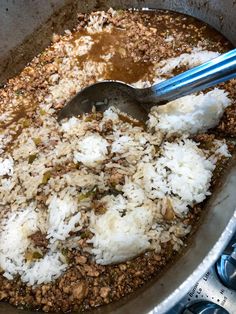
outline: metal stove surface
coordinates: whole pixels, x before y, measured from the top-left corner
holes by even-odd
[[[166,314],[236,314],[236,233],[214,266],[210,268],[208,272],[197,282],[183,299]]]

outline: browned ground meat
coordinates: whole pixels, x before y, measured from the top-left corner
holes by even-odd
[[[41,234],[43,233],[41,231],[37,231],[37,232],[31,235],[30,237],[33,242],[34,242],[35,246],[41,247],[42,248],[46,248],[48,245],[48,241],[45,234]]]

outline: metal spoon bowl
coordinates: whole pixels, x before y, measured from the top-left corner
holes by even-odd
[[[167,102],[195,92],[203,90],[236,77],[236,48],[212,60],[169,79],[148,88],[139,89],[123,82],[110,80],[98,82],[83,89],[59,112],[58,120],[90,112],[95,105],[97,111],[104,111],[112,105],[136,119],[142,121],[146,121],[150,109],[153,105],[157,106],[165,104]]]

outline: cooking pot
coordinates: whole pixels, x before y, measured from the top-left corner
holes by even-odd
[[[53,32],[62,33],[64,29],[72,28],[76,20],[76,11],[87,12],[94,10],[106,9],[110,7],[117,8],[138,8],[167,9],[187,14],[198,18],[206,22],[218,30],[236,46],[236,0],[223,1],[219,0],[146,0],[117,0],[106,1],[98,0],[83,1],[63,0],[36,0],[32,1],[24,0],[13,1],[1,0],[0,5],[0,82],[2,83],[18,72],[39,52],[48,45]],[[126,313],[146,313],[150,312],[160,314],[165,313],[186,294],[216,260],[236,230],[236,156],[234,155],[227,170],[206,204],[203,216],[196,230],[191,236],[187,247],[172,263],[156,277],[134,293],[119,301],[92,311],[92,313]],[[21,313],[21,311],[4,303],[0,303],[0,314],[7,313],[12,314]],[[28,310],[27,313],[36,313]]]

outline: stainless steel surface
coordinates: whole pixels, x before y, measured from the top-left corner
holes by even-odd
[[[224,285],[230,289],[234,290],[236,294],[236,247],[235,247],[232,253],[230,254],[222,254],[216,264],[216,268],[217,270],[218,276]],[[235,295],[235,299],[236,301],[236,297]],[[236,246],[236,245],[235,243],[234,246]]]
[[[236,313],[236,291],[231,290],[226,287],[220,282],[215,270],[215,267],[213,267],[208,271],[207,271],[201,279],[193,286],[182,300],[172,309],[167,314],[177,314],[182,312],[186,306],[190,306],[196,302],[201,301],[209,301],[214,303],[222,307],[230,313],[228,314],[232,314]]]
[[[153,105],[158,106],[165,104],[167,102],[195,92],[204,90],[205,89],[227,81],[236,77],[236,49],[234,49],[214,59],[199,66],[193,68],[165,81],[147,88],[139,89],[123,82],[109,80],[96,83],[89,86],[83,89],[75,95],[59,113],[59,120],[68,117],[75,116],[92,111],[94,105],[97,111],[104,111],[110,107],[115,106],[124,112],[139,120],[145,120],[150,109]]]
[[[182,299],[166,314],[192,314],[217,314],[215,313],[223,314],[225,310],[227,314],[232,314],[236,313],[236,283],[233,284],[231,276],[224,276],[229,272],[235,276],[236,274],[235,252],[236,240],[236,232],[222,253],[216,264],[211,267],[204,275],[188,292],[183,299]],[[229,270],[226,264],[222,260],[224,261],[226,257],[230,262],[233,258],[233,263],[231,269]],[[224,274],[223,279],[225,280],[222,280],[222,273]]]
[[[91,85],[85,88],[81,91],[64,107],[60,111],[58,117],[59,121],[65,118],[73,116],[77,116],[84,113],[91,112],[94,105],[97,111],[104,111],[111,106],[115,106],[123,112],[125,112],[134,118],[143,121],[147,120],[148,110],[143,106],[139,102],[138,94],[142,91],[134,88],[130,85],[126,84],[122,82],[114,81],[103,81]]]
[[[220,306],[212,302],[208,301],[201,301],[191,305],[187,308],[186,308],[182,314],[230,314],[230,313]]]
[[[124,8],[131,7],[140,8],[144,7],[151,8],[169,9],[191,15],[200,18],[222,32],[232,43],[236,44],[236,2],[232,0],[225,1],[217,0],[155,0],[134,1],[128,0],[118,1],[63,1],[65,8],[61,7],[61,1],[57,1],[59,13],[56,13],[42,26],[39,15],[37,19],[29,13],[27,22],[25,16],[33,4],[44,5],[46,0],[24,1],[17,1],[19,7],[14,6],[14,1],[0,0],[0,18],[1,24],[0,43],[3,47],[8,41],[15,50],[10,52],[8,48],[0,55],[1,72],[0,80],[3,81],[22,68],[32,57],[32,50],[35,54],[44,48],[48,43],[51,34],[55,31],[60,31],[74,23],[77,9],[81,11],[88,11],[112,6],[116,8]],[[95,313],[117,313],[122,314],[151,312],[160,314],[165,313],[185,295],[189,290],[204,274],[215,261],[236,229],[236,195],[235,191],[236,181],[236,159],[234,155],[231,165],[226,174],[222,179],[222,183],[213,193],[206,207],[205,214],[200,225],[185,251],[172,265],[143,287],[131,295],[124,298],[120,301],[93,311]],[[30,28],[35,21],[35,30],[31,35],[26,35],[26,41],[19,45],[13,35],[14,31],[22,25],[26,25]],[[1,314],[7,313],[12,314],[21,313],[21,311],[1,302],[0,309]],[[6,6],[12,2],[11,10],[6,11]],[[22,27],[22,39],[26,31]],[[2,33],[6,35],[4,41]]]

